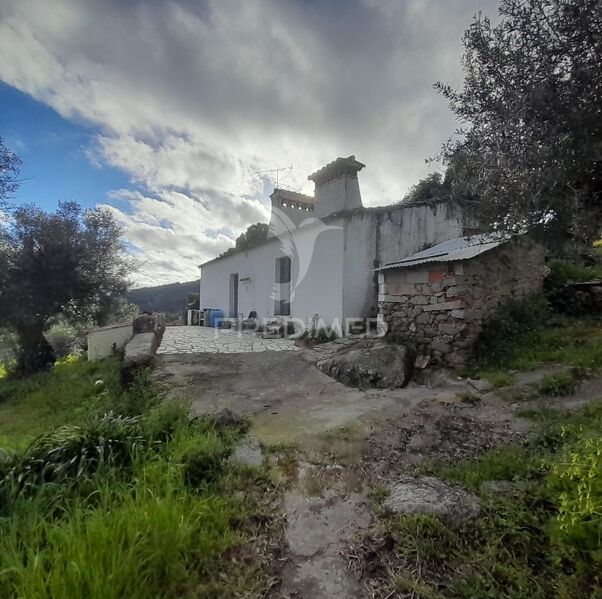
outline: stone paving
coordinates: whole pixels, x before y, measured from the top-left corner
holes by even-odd
[[[246,353],[270,351],[294,351],[299,349],[291,339],[263,339],[251,332],[239,332],[231,330],[220,330],[208,327],[192,326],[167,326],[162,341],[157,353],[162,354],[218,353]]]

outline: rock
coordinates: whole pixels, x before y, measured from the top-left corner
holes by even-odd
[[[155,354],[157,346],[154,332],[143,333],[135,334],[127,344],[125,348],[124,360],[124,364],[129,365],[145,366],[149,364]]]
[[[238,442],[230,459],[232,462],[247,466],[258,467],[263,464],[263,452],[257,439],[250,437],[246,437]]]
[[[165,315],[161,313],[154,313],[152,314],[143,314],[137,317],[133,321],[133,330],[134,334],[139,333],[155,333],[160,332],[161,337],[165,328]]]
[[[480,512],[480,506],[479,499],[474,495],[448,485],[437,478],[426,476],[404,476],[391,487],[389,496],[384,503],[385,509],[395,514],[430,515],[439,517],[451,524],[460,523],[477,517]]]
[[[405,346],[392,343],[382,340],[361,340],[328,358],[317,363],[318,368],[327,374],[347,385],[362,388],[397,388],[405,386],[409,381],[413,370],[414,358],[411,351]]]

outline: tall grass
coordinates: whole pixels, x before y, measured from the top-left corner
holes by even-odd
[[[59,388],[68,392],[69,398],[59,404],[67,419],[78,423],[45,433],[26,444],[25,448],[0,458],[0,597],[8,599],[138,599],[184,597],[207,598],[261,596],[266,582],[265,564],[246,547],[257,532],[255,520],[265,521],[262,504],[268,485],[267,478],[255,470],[236,468],[227,461],[240,430],[217,427],[213,422],[189,418],[187,407],[176,402],[161,404],[144,375],[128,393],[118,389],[118,363],[109,360],[95,368],[78,362],[57,368],[38,379],[9,382],[14,395],[9,401],[19,408],[9,430],[18,447],[17,431],[25,430],[32,417],[45,413],[41,405],[42,385],[49,389],[49,399],[56,401]],[[103,385],[88,382],[102,374]],[[114,410],[106,416],[98,416],[105,407]],[[71,387],[66,381],[79,382],[79,391]],[[236,555],[246,555],[245,560],[237,560]]]

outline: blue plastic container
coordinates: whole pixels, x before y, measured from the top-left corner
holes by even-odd
[[[214,328],[218,327],[220,323],[224,318],[224,311],[221,309],[211,309],[209,312],[209,326]]]

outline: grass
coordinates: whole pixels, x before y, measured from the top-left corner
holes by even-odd
[[[602,366],[602,323],[598,321],[564,317],[553,320],[547,328],[531,331],[527,336],[517,340],[501,358],[485,359],[472,364],[473,374],[486,379],[496,386],[505,386],[512,377],[508,370],[526,371],[534,369],[547,363],[563,364],[579,368],[596,368]]]
[[[0,447],[21,448],[41,433],[66,424],[76,424],[84,419],[93,411],[108,407],[121,394],[118,363],[115,358],[96,362],[88,362],[81,358],[63,360],[57,363],[51,372],[40,373],[24,379],[0,378]]]
[[[147,379],[141,377],[131,392],[119,388],[119,364],[112,359],[90,364],[79,360],[60,363],[51,372],[20,380],[2,380],[0,386],[5,401],[0,405],[0,430],[12,451],[0,455],[0,596],[4,598],[53,599],[92,599],[193,597],[200,598],[261,597],[268,583],[267,563],[250,548],[263,536],[271,517],[271,485],[263,470],[235,466],[228,461],[241,429],[221,427],[210,421],[189,418],[186,407],[176,402],[160,403]],[[108,409],[113,411],[106,416],[98,416]]]
[[[393,557],[389,566],[388,591],[395,591],[402,597],[470,599],[475,597],[540,599],[581,597],[598,598],[602,596],[602,449],[602,400],[577,413],[547,413],[540,418],[540,430],[526,445],[510,446],[490,451],[476,459],[456,464],[443,463],[432,464],[425,470],[481,496],[482,513],[475,521],[458,525],[449,524],[431,516],[412,516],[390,517],[383,522],[384,534],[393,539]],[[481,486],[486,481],[510,481],[509,492],[491,493]]]
[[[494,388],[500,388],[511,385],[514,381],[515,376],[510,373],[503,371],[495,371],[481,374],[481,377],[489,381]]]
[[[561,373],[545,375],[539,385],[539,391],[542,395],[546,395],[556,397],[573,395],[577,388],[578,383],[575,377],[572,373],[563,372]]]

